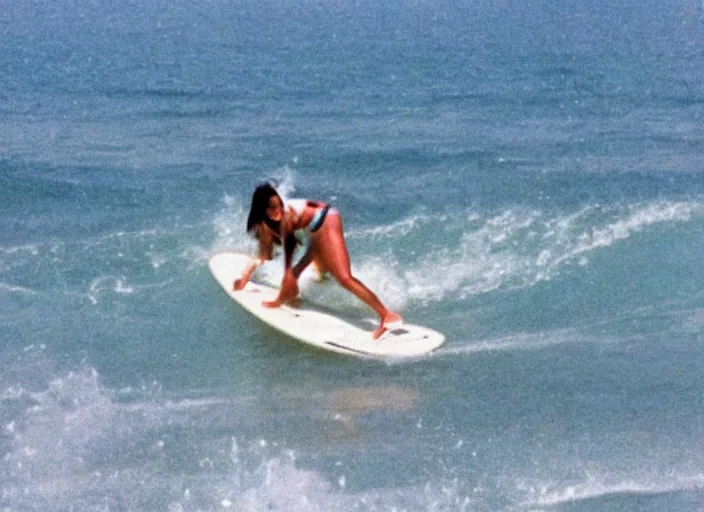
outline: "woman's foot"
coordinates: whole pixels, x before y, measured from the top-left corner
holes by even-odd
[[[403,321],[402,316],[392,312],[388,312],[382,320],[380,326],[373,332],[372,337],[375,340],[379,339],[389,328],[393,328],[402,325]]]

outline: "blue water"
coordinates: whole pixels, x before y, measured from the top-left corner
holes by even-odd
[[[704,6],[695,0],[569,2],[480,0],[475,2],[258,0],[190,2],[69,0],[62,2],[0,2],[0,428],[0,509],[10,511],[302,511],[647,511],[704,509],[704,129]],[[262,325],[232,304],[207,271],[207,257],[223,250],[252,251],[244,226],[253,187],[265,178],[275,180],[285,194],[333,202],[343,215],[354,272],[407,320],[446,332],[447,343],[431,357],[407,362],[371,362],[311,350]],[[302,277],[303,295],[347,314],[375,318],[372,312],[334,284]]]

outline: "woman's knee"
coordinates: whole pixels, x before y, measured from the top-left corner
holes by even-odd
[[[344,273],[340,274],[334,275],[335,278],[341,286],[349,289],[353,287],[356,283],[356,279],[352,275],[348,273]]]

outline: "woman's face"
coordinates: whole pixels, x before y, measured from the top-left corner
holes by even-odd
[[[268,206],[266,212],[267,217],[271,220],[275,222],[280,222],[283,217],[283,205],[282,201],[278,195],[275,195],[269,198]]]

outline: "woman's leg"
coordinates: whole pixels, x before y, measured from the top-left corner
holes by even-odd
[[[372,308],[379,316],[381,320],[381,325],[372,335],[376,339],[387,330],[386,324],[401,321],[401,317],[395,313],[390,312],[373,292],[360,281],[352,275],[348,251],[345,242],[341,217],[335,210],[330,210],[321,228],[311,236],[313,257],[323,269],[331,273],[339,283]]]

